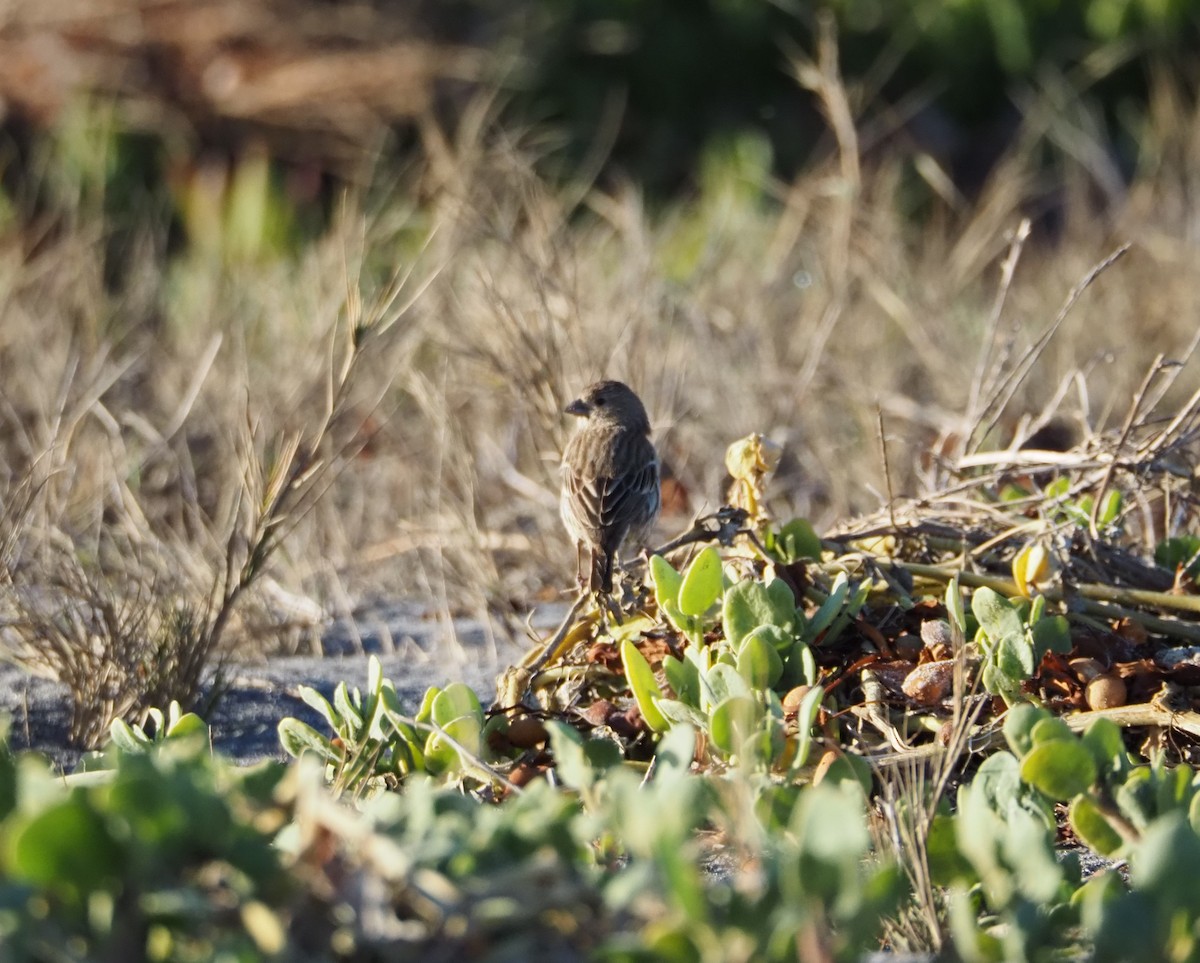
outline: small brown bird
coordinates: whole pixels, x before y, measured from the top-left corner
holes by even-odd
[[[579,586],[595,593],[611,594],[614,562],[625,539],[643,540],[659,514],[660,504],[659,458],[649,437],[650,425],[646,410],[636,394],[622,382],[607,380],[591,384],[580,397],[565,407],[565,412],[583,419],[563,454],[560,509],[565,526],[576,544]],[[584,549],[589,553],[589,566],[585,580]]]

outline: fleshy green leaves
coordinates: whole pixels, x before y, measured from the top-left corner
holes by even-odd
[[[661,611],[679,631],[684,633],[696,645],[702,644],[706,623],[704,617],[722,595],[723,577],[720,557],[715,548],[710,546],[700,553],[691,563],[686,573],[682,575],[660,556],[652,556],[650,565],[657,603]]]
[[[1022,761],[1020,773],[1022,779],[1050,798],[1059,801],[1065,801],[1087,790],[1096,779],[1097,771],[1095,761],[1090,751],[1071,734],[1068,738],[1057,739],[1036,743]]]
[[[1021,683],[1033,675],[1046,652],[1069,653],[1072,644],[1067,620],[1062,616],[1043,616],[1045,602],[1043,597],[1037,596],[1031,601],[1023,599],[1013,602],[986,586],[976,589],[972,601],[972,611],[980,627],[977,639],[984,657],[982,676],[987,691],[1003,696],[1010,705],[1020,700]]]
[[[784,582],[776,580],[767,585],[755,580],[743,580],[726,590],[722,612],[725,636],[733,647],[739,648],[744,638],[759,627],[769,625],[789,633],[795,630],[799,616],[792,592]]]
[[[649,663],[631,640],[626,639],[621,645],[621,655],[628,681],[639,709],[648,726],[656,732],[667,731],[669,724],[656,703],[662,694],[658,687]]]
[[[722,592],[722,566],[720,557],[715,547],[709,546],[697,555],[689,567],[679,588],[678,603],[679,610],[687,617],[698,617],[703,615],[716,603]]]
[[[806,519],[798,518],[787,523],[776,533],[772,533],[768,545],[786,563],[792,563],[802,559],[821,559],[822,544],[811,524]]]
[[[783,671],[783,663],[777,647],[779,642],[790,646],[791,639],[776,626],[764,625],[746,637],[738,652],[736,665],[739,672],[752,688],[761,689],[771,689],[779,680]]]
[[[1200,571],[1200,535],[1186,534],[1165,539],[1156,546],[1154,556],[1156,564],[1172,571],[1182,569],[1190,578],[1196,578]]]
[[[329,738],[297,718],[284,718],[277,727],[282,747],[295,758],[309,752],[324,763],[332,775],[335,792],[362,792],[382,778],[403,777],[420,772],[449,781],[462,778],[487,779],[478,761],[486,761],[485,718],[479,699],[470,687],[461,682],[427,689],[415,717],[405,714],[391,681],[383,677],[378,657],[372,656],[368,663],[368,685],[364,692],[341,683],[335,688],[332,702],[310,687],[300,687],[301,699],[320,714],[334,735]]]

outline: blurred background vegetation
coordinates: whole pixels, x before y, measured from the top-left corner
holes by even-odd
[[[1102,133],[1106,156],[1094,158],[1101,191],[1118,191],[1142,159],[1151,87],[1165,77],[1194,90],[1200,65],[1200,5],[1192,0],[832,0],[826,5],[780,0],[566,0],[326,3],[321,0],[51,0],[8,4],[0,18],[0,102],[3,120],[2,180],[7,217],[28,218],[53,185],[29,185],[38,155],[53,141],[59,167],[102,186],[108,210],[130,212],[172,201],[191,243],[210,244],[213,227],[191,193],[195,180],[210,177],[213,157],[269,161],[260,173],[279,195],[261,241],[277,248],[321,227],[335,184],[364,183],[382,159],[402,160],[428,148],[429,119],[455,130],[485,89],[505,130],[537,130],[541,172],[561,179],[630,177],[661,199],[694,190],[710,154],[734,151],[778,177],[789,178],[831,144],[819,101],[799,77],[798,59],[815,49],[821,16],[831,16],[864,158],[899,151],[922,159],[926,178],[935,168],[970,197],[1014,140],[1033,103],[1081,101]]]
[[[780,508],[825,524],[877,506],[884,492],[911,493],[957,435],[995,357],[1015,358],[1053,318],[1071,286],[1123,240],[1135,248],[1069,319],[994,425],[989,444],[1006,445],[1060,417],[1078,437],[1109,427],[1157,354],[1184,350],[1197,329],[1200,168],[1200,3],[1187,0],[834,0],[823,6],[777,0],[460,0],[336,3],[325,0],[16,0],[0,7],[0,551],[11,581],[34,585],[70,557],[90,587],[130,581],[154,557],[154,586],[192,572],[191,596],[244,544],[248,478],[271,478],[272,458],[290,451],[299,478],[312,456],[337,469],[293,520],[272,569],[284,585],[344,613],[367,593],[434,599],[441,614],[477,613],[490,627],[570,587],[568,549],[555,513],[562,401],[601,373],[631,380],[647,400],[675,485],[667,528],[720,499],[725,444],[757,430],[787,446],[776,484]],[[996,289],[1023,218],[1033,228],[1011,285]],[[354,382],[342,385],[338,359],[346,343],[355,346]]]

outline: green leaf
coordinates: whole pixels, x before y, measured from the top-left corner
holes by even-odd
[[[1020,773],[1022,780],[1052,799],[1064,801],[1084,792],[1094,783],[1097,775],[1097,768],[1091,752],[1078,740],[1072,739],[1037,743],[1021,762]]]
[[[823,687],[814,685],[804,696],[797,710],[796,725],[797,750],[792,762],[792,769],[797,770],[805,765],[810,754],[812,743],[812,732],[825,693]]]
[[[962,594],[957,575],[947,585],[945,596],[945,605],[951,626],[957,626],[959,631],[965,635],[966,631],[966,617]]]
[[[1047,499],[1053,500],[1066,498],[1069,494],[1070,490],[1070,479],[1064,475],[1055,479],[1046,486],[1044,490],[1044,494]]]
[[[114,744],[124,752],[146,752],[153,743],[140,728],[136,729],[121,719],[114,719],[110,726],[109,734]]]
[[[932,818],[926,839],[925,852],[931,879],[934,885],[945,887],[957,880],[963,879],[972,883],[976,881],[971,865],[961,852],[955,839],[955,822],[953,817],[944,813],[938,813]]]
[[[362,704],[357,688],[352,701],[346,682],[342,681],[335,687],[333,703],[340,716],[347,731],[342,734],[356,738],[362,733],[363,721],[358,707]]]
[[[574,728],[556,720],[546,720],[546,725],[555,762],[555,770],[569,788],[583,790],[595,785],[606,771],[620,762],[620,751],[616,745],[607,739],[584,739]]]
[[[1011,680],[1018,682],[1030,677],[1036,669],[1032,644],[1022,631],[1021,633],[1002,636],[999,640],[996,650],[996,664],[1000,671]]]
[[[383,733],[380,727],[380,720],[382,713],[381,697],[384,681],[382,673],[382,667],[378,657],[373,654],[368,659],[368,680],[362,710],[365,733],[369,738],[382,739]]]
[[[1200,535],[1188,535],[1167,538],[1156,546],[1154,556],[1156,564],[1172,571],[1184,565],[1187,575],[1194,577],[1200,570]]]
[[[713,709],[709,722],[709,731],[714,745],[726,755],[733,755],[740,752],[744,744],[755,732],[763,718],[763,709],[751,696],[732,696],[725,699]]]
[[[700,676],[702,693],[707,702],[702,701],[702,706],[711,707],[732,696],[751,696],[751,689],[734,666],[724,663],[717,663],[707,672]]]
[[[628,681],[640,711],[650,729],[656,732],[663,732],[670,728],[670,724],[658,708],[656,702],[662,696],[649,663],[631,640],[627,639],[621,643],[620,651]]]
[[[790,586],[780,578],[774,578],[766,584],[767,593],[772,614],[771,622],[786,630],[793,631],[797,619],[803,619],[802,613],[798,611],[795,596]]]
[[[1032,626],[1032,636],[1035,649],[1034,658],[1040,663],[1042,657],[1049,652],[1064,654],[1070,653],[1073,647],[1068,620],[1062,614],[1037,620]]]
[[[1071,828],[1080,839],[1095,852],[1106,857],[1111,856],[1119,850],[1123,841],[1120,835],[1107,820],[1093,799],[1087,795],[1079,795],[1072,800],[1067,814]]]
[[[690,706],[698,706],[700,690],[699,671],[695,663],[687,659],[681,660],[668,653],[663,658],[662,666],[665,677],[678,699]]]
[[[277,731],[282,748],[294,758],[298,758],[305,752],[312,752],[324,762],[335,764],[341,760],[342,754],[332,746],[332,741],[300,720],[288,717],[280,721],[277,727]]]
[[[1024,626],[1016,608],[1012,602],[988,587],[979,587],[973,594],[971,607],[973,613],[983,629],[995,643],[1007,637],[1024,636]]]
[[[456,682],[434,693],[429,705],[429,720],[440,728],[471,757],[478,757],[483,749],[483,733],[484,717],[481,705],[474,691],[464,683]],[[423,767],[433,775],[457,771],[463,767],[470,767],[473,760],[460,753],[459,748],[435,731],[428,734],[421,752],[424,757]]]
[[[822,549],[821,541],[812,526],[806,519],[798,518],[792,520],[782,527],[775,541],[785,561],[790,563],[803,558],[820,560]]]
[[[433,703],[442,690],[438,687],[432,686],[425,691],[419,710],[414,718],[417,723],[426,723],[432,720]]]
[[[841,866],[849,878],[853,878],[860,862],[870,847],[870,834],[866,822],[861,784],[857,779],[852,778],[838,783],[823,782],[811,788],[802,795],[793,816],[791,828],[797,839],[804,854],[827,866]]]
[[[1047,710],[1028,703],[1021,703],[1008,710],[1004,720],[1003,733],[1012,752],[1019,757],[1026,755],[1033,747],[1033,729],[1040,721],[1051,718]]]
[[[675,699],[659,698],[656,702],[656,706],[665,718],[671,724],[669,732],[674,732],[680,723],[692,726],[703,731],[707,726],[707,718],[698,708]]]
[[[869,762],[854,752],[847,751],[839,755],[826,770],[821,785],[843,785],[856,786],[864,799],[870,796],[873,780],[873,773]]]
[[[697,729],[687,725],[676,725],[661,739],[655,751],[655,756],[658,773],[669,772],[685,774],[690,770],[695,757]],[[701,728],[704,720],[701,716]]]
[[[753,689],[769,689],[779,680],[783,670],[783,663],[771,637],[771,633],[783,634],[781,630],[774,626],[767,625],[761,627],[746,637],[737,657],[737,670]]]
[[[1200,864],[1200,841],[1182,812],[1176,811],[1163,815],[1148,827],[1130,859],[1130,877],[1135,888],[1147,890],[1161,900],[1193,902],[1196,898],[1195,877],[1196,866]]]
[[[777,580],[769,587],[755,580],[745,580],[732,586],[726,591],[723,604],[722,618],[726,637],[735,650],[739,648],[743,639],[760,626],[773,625],[787,632],[793,631],[797,618],[797,612],[794,597],[786,584]]]
[[[1099,527],[1106,528],[1118,520],[1123,505],[1123,497],[1121,492],[1114,488],[1107,492],[1097,514],[1097,523]]]
[[[650,570],[655,592],[656,601],[661,610],[668,605],[678,607],[679,592],[683,582],[683,577],[663,556],[655,555],[650,558]]]
[[[1055,741],[1075,741],[1076,737],[1069,725],[1061,718],[1047,714],[1036,722],[1031,731],[1031,735],[1034,746]]]
[[[815,639],[831,625],[834,619],[840,611],[850,591],[850,586],[848,578],[844,572],[839,572],[833,583],[829,594],[809,620],[806,633],[806,639],[810,641]]]
[[[1098,718],[1093,721],[1081,737],[1082,742],[1092,754],[1100,774],[1124,771],[1126,760],[1124,742],[1120,727],[1110,719]]]
[[[462,682],[455,682],[443,689],[434,697],[431,708],[432,721],[443,728],[447,729],[460,719],[468,718],[475,720],[478,725],[482,726],[484,719],[482,707],[477,695],[469,686]]]
[[[720,596],[722,589],[722,566],[720,557],[715,547],[708,546],[691,563],[679,589],[678,603],[680,611],[686,616],[697,617],[707,612]]]
[[[822,645],[832,645],[852,619],[856,617],[868,599],[872,590],[872,580],[863,578],[851,591],[844,605],[835,614],[827,629],[823,629]],[[822,632],[820,625],[827,606],[823,604],[814,618],[814,624],[810,624],[804,633],[805,640],[813,643]],[[836,590],[838,580],[834,584]]]
[[[312,687],[301,685],[298,690],[302,701],[318,712],[325,719],[331,730],[338,734],[342,734],[343,723],[340,717],[328,700],[318,691]]]
[[[785,659],[787,672],[792,680],[798,679],[805,684],[814,685],[817,679],[817,669],[814,655],[811,646],[802,640],[796,640],[793,644]]]
[[[1002,750],[984,760],[968,788],[984,800],[987,811],[996,818],[1021,810],[1036,816],[1042,825],[1048,829],[1054,826],[1053,806],[1021,780],[1020,763],[1016,757]],[[965,827],[969,837],[980,827]]]
[[[425,767],[423,746],[425,741],[417,730],[409,724],[393,721],[396,732],[391,744],[393,755],[393,766],[398,775],[406,775],[410,773],[423,771]]]
[[[194,735],[202,735],[207,737],[209,730],[208,726],[200,716],[195,713],[190,712],[179,716],[167,729],[166,734],[167,738],[176,739],[187,738]]]
[[[86,795],[77,792],[67,799],[43,809],[23,826],[9,832],[7,842],[7,868],[13,879],[41,886],[70,888],[82,894],[99,887],[107,881],[120,879],[125,862],[125,850],[114,840],[102,815],[93,808]]]
[[[785,654],[790,653],[795,643],[793,635],[788,631],[776,625],[764,624],[757,628],[742,640],[742,644],[739,649],[743,648],[753,639],[766,641],[782,659]]]

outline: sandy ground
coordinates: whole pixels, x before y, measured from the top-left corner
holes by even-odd
[[[261,662],[230,662],[224,668],[223,693],[212,710],[203,714],[211,727],[214,749],[241,763],[284,756],[277,737],[277,725],[284,717],[295,716],[326,732],[324,721],[299,698],[299,686],[312,686],[330,698],[338,682],[364,687],[369,654],[377,653],[403,704],[415,711],[427,687],[462,680],[471,685],[487,706],[494,696],[494,678],[522,655],[520,648],[495,642],[483,624],[460,619],[451,626],[423,617],[417,605],[397,603],[357,613],[354,619],[331,623],[320,640],[324,655],[280,657]],[[81,753],[67,744],[70,709],[67,687],[8,663],[0,661],[0,714],[10,718],[10,743],[15,750],[32,749],[43,753],[68,772]],[[555,612],[539,613],[534,624],[553,627]]]

